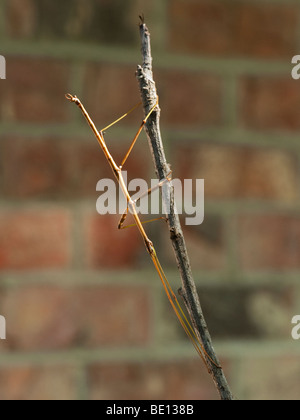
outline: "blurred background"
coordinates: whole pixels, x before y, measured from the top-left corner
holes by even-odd
[[[174,316],[136,229],[119,232],[117,228],[118,216],[99,216],[96,212],[96,183],[103,178],[111,178],[111,171],[79,111],[65,100],[64,93],[71,92],[81,98],[100,129],[128,110],[140,100],[135,74],[136,66],[141,62],[138,17],[143,12],[152,35],[154,69],[162,111],[162,131],[168,160],[172,166],[174,178],[205,178],[205,221],[201,226],[183,227],[201,300],[217,353],[220,357],[233,392],[240,399],[298,399],[300,395],[300,343],[291,338],[291,318],[300,313],[300,198],[299,194],[300,124],[300,83],[291,78],[292,57],[300,52],[300,5],[292,0],[171,0],[63,0],[0,0],[0,54],[6,58],[7,80],[0,80],[0,194],[0,312],[7,320],[7,341],[0,341],[0,399],[219,399],[214,386]],[[159,251],[160,259],[175,290],[181,286],[166,227],[158,222],[146,228]],[[113,154],[121,161],[142,119],[141,109],[113,129],[107,139]],[[126,167],[130,178],[152,179],[154,172],[146,137],[142,135]]]

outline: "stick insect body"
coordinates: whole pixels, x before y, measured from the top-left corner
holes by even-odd
[[[124,118],[141,104],[137,105],[131,110],[116,121],[101,131],[98,131],[94,123],[80,100],[75,95],[67,94],[65,98],[78,106],[95,135],[114,174],[127,201],[127,208],[120,221],[118,228],[122,229],[127,215],[130,209],[136,225],[143,239],[145,246],[159,276],[168,299],[177,317],[185,332],[190,339],[194,347],[210,372],[210,363],[220,368],[211,358],[207,353],[197,336],[193,328],[186,317],[168,281],[157,256],[154,246],[152,242],[147,235],[136,209],[136,202],[131,197],[126,186],[122,173],[122,169],[147,121],[158,105],[158,101],[143,121],[131,145],[120,166],[118,166],[109,151],[104,138],[104,131]]]

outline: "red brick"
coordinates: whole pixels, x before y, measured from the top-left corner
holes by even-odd
[[[93,400],[199,400],[211,400],[218,399],[218,395],[214,386],[201,361],[192,361],[157,363],[152,362],[139,364],[129,363],[121,363],[102,365],[94,365],[90,367],[89,372],[90,398]]]
[[[76,348],[93,348],[109,346],[145,346],[150,339],[150,319],[151,315],[150,300],[148,289],[143,287],[124,286],[90,286],[74,288],[63,288],[43,285],[45,286],[29,286],[3,291],[0,297],[1,310],[5,315],[7,322],[7,339],[2,350],[27,351],[56,350]]]
[[[299,269],[300,265],[300,244],[299,240],[300,230],[300,218],[296,216],[292,216],[281,214],[265,214],[261,215],[255,215],[241,216],[239,220],[239,244],[238,242],[239,255],[242,268],[250,270],[262,270],[266,269],[273,270],[288,270]]]
[[[261,282],[255,285],[235,284],[218,285],[218,287],[214,284],[206,286],[202,284],[199,288],[199,295],[201,298],[201,304],[210,332],[214,340],[247,340],[272,339],[277,340],[287,338],[287,326],[290,325],[291,313],[291,308],[295,301],[296,289],[288,284],[275,284],[266,285]]]
[[[294,4],[272,4],[268,2],[255,3],[248,1],[229,1],[205,0],[200,2],[195,0],[175,0],[170,3],[169,12],[169,23],[168,44],[170,49],[177,52],[223,56],[242,56],[271,58],[292,57],[297,49],[298,6]]]
[[[83,3],[79,1],[74,5],[74,0],[66,0],[62,3],[37,0],[24,0],[24,9],[20,7],[18,1],[12,0],[7,3],[6,9],[7,13],[6,25],[8,33],[12,38],[21,39],[27,38],[35,40],[51,39],[61,43],[61,40],[93,41],[98,44],[102,44],[106,43],[110,44],[131,45],[137,40],[138,36],[137,24],[138,22],[138,14],[141,13],[139,2],[135,0],[124,3],[124,0],[116,0],[113,2],[105,0],[87,0]],[[151,12],[151,7],[147,6],[146,11]],[[99,16],[101,16],[101,25],[99,25]],[[114,30],[118,25],[118,31]]]
[[[10,137],[3,140],[2,146],[3,148],[1,159],[3,159],[3,186],[4,194],[9,197],[51,197],[62,196],[68,191],[68,187],[70,187],[68,169],[69,165],[68,152],[64,153],[63,142],[52,138],[38,139],[15,137]]]
[[[7,79],[5,83],[1,83],[0,94],[1,92],[2,104],[0,110],[0,119],[7,121],[12,121],[42,123],[43,122],[65,122],[68,118],[68,110],[64,96],[68,87],[69,65],[62,61],[46,59],[11,57],[7,57]]]
[[[254,401],[258,400],[269,401],[298,401],[300,392],[299,375],[300,373],[298,356],[287,352],[273,357],[255,357],[251,356],[247,358],[243,356],[243,362],[239,374],[241,386],[240,392],[244,399]],[[299,343],[294,343],[296,348]]]
[[[284,77],[268,77],[260,76],[258,77],[247,77],[241,80],[240,88],[241,121],[244,126],[256,129],[278,129],[299,130],[300,126],[300,116],[299,112],[300,96],[299,89],[297,89],[297,83],[292,78]]]
[[[202,143],[198,145],[180,145],[176,147],[175,164],[176,172],[173,176],[183,179],[205,179],[205,198],[224,199],[238,198],[243,199],[276,200],[282,202],[296,202],[299,193],[298,166],[297,158],[292,153],[272,148],[260,148]],[[182,159],[182,156],[188,156],[188,159]]]
[[[226,263],[226,252],[224,236],[224,228],[222,219],[217,216],[206,214],[203,224],[198,226],[185,226],[185,219],[182,217],[182,225],[184,230],[184,234],[187,245],[189,256],[193,269],[208,270],[220,270],[225,269]],[[164,245],[162,248],[162,253],[165,265],[174,266],[175,262],[175,256],[170,242],[169,235],[167,233],[161,238]]]
[[[195,72],[167,71],[160,71],[157,76],[162,113],[162,123],[181,126],[202,125],[216,125],[222,123],[222,83],[220,78],[210,74]]]
[[[87,69],[84,82],[84,93],[83,100],[91,116],[100,124],[99,129],[103,128],[121,116],[132,108],[136,104],[141,100],[135,75],[136,70],[136,66],[110,64],[104,63],[90,63]],[[129,115],[121,124],[126,124],[130,123],[138,128],[144,118],[141,106],[140,109]]]
[[[137,266],[139,255],[143,252],[147,252],[144,245],[142,237],[135,227],[119,231],[117,227],[120,216],[106,215],[98,215],[95,210],[95,214],[86,216],[84,223],[85,235],[85,247],[87,266],[94,268],[132,268]],[[133,223],[129,215],[128,223]]]
[[[60,209],[54,210],[36,210],[32,209],[27,211],[9,211],[2,210],[0,214],[0,269],[26,269],[49,268],[62,268],[68,266],[70,259],[70,216],[68,212]]]
[[[7,15],[7,30],[10,36],[14,38],[25,38],[29,37],[33,35],[33,31],[36,23],[36,11],[34,3],[34,0],[24,0],[23,7],[21,8],[18,0],[12,0],[6,5]]]
[[[18,400],[24,401],[45,400],[77,400],[77,383],[76,385],[77,376],[76,369],[63,366],[39,367],[0,367],[0,388],[1,400],[17,401]]]

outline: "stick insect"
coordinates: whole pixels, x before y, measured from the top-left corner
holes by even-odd
[[[144,127],[151,115],[158,106],[158,100],[157,102],[146,117],[142,122],[133,140],[127,153],[122,161],[121,165],[117,165],[108,148],[104,138],[104,132],[123,119],[136,109],[141,103],[138,104],[125,114],[111,124],[100,131],[96,127],[93,121],[85,108],[79,98],[70,94],[66,94],[66,99],[78,106],[93,132],[112,170],[114,175],[118,182],[127,202],[127,208],[122,216],[118,226],[119,229],[124,228],[124,222],[130,210],[136,225],[141,235],[148,253],[152,261],[160,279],[168,299],[179,321],[185,332],[191,341],[195,349],[210,372],[210,362],[216,366],[219,367],[206,352],[202,344],[198,338],[194,329],[188,320],[165,274],[157,256],[153,243],[149,238],[138,215],[136,207],[136,201],[132,200],[125,183],[122,173],[122,169],[135,145]],[[165,180],[158,184],[160,187]],[[171,181],[170,179],[165,181]]]

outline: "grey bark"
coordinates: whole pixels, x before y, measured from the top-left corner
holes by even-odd
[[[222,400],[232,400],[234,399],[223,371],[222,367],[217,367],[220,363],[213,347],[210,335],[201,307],[192,272],[184,237],[178,214],[176,214],[174,202],[174,191],[171,191],[170,202],[170,211],[168,215],[168,223],[171,239],[182,281],[182,288],[179,292],[182,297],[198,337],[203,344],[205,350],[209,357],[205,356],[213,380]],[[137,79],[139,84],[145,115],[149,113],[157,101],[157,90],[153,77],[151,47],[149,29],[141,18],[140,33],[142,44],[142,49],[143,65],[137,67]],[[170,167],[166,159],[160,131],[160,108],[157,107],[148,120],[145,127],[149,142],[150,149],[152,154],[157,176],[159,180],[167,179],[170,173]],[[216,364],[212,363],[210,357]]]

